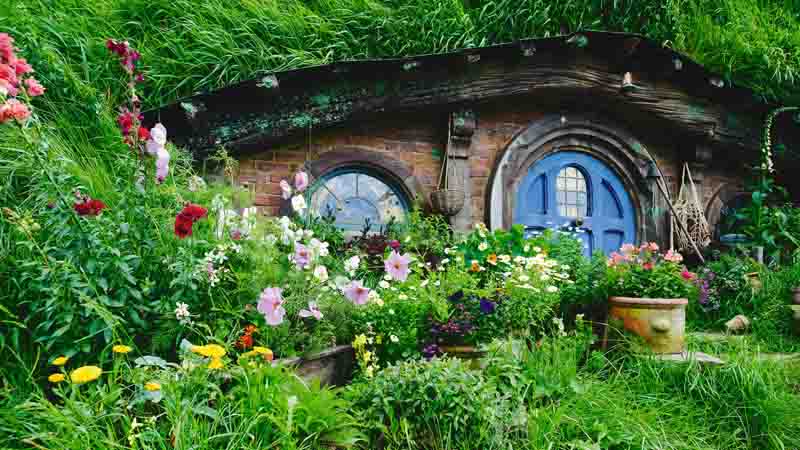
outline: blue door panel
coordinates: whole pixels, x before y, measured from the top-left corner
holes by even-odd
[[[576,151],[562,151],[548,156],[531,166],[516,194],[514,214],[514,223],[525,225],[527,233],[534,233],[549,228],[559,228],[573,225],[579,216],[583,221],[577,236],[584,242],[584,252],[588,255],[597,250],[607,254],[620,248],[622,244],[635,242],[635,218],[632,200],[618,176],[601,161],[585,153]]]

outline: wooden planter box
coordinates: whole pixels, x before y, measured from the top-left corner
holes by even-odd
[[[352,378],[355,365],[355,352],[351,345],[342,345],[324,350],[316,354],[306,357],[283,358],[276,360],[274,364],[292,366],[299,375],[307,380],[315,378],[320,379],[322,385],[331,386],[341,386],[347,384]]]

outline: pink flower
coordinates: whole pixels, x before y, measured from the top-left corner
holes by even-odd
[[[675,263],[680,263],[684,260],[681,254],[677,252],[673,252],[673,250],[669,250],[664,256],[664,260]]]
[[[681,274],[682,277],[686,280],[692,280],[695,278],[695,274],[685,269],[684,269]]]
[[[358,305],[362,305],[366,304],[369,295],[370,289],[363,286],[362,282],[354,279],[351,283],[344,287],[343,291],[346,297],[351,300],[354,304]]]
[[[293,259],[298,269],[303,269],[309,264],[310,260],[310,252],[306,246],[298,242],[295,245],[295,251]]]
[[[264,289],[260,296],[257,307],[257,310],[263,314],[268,325],[276,326],[282,323],[286,312],[283,306],[282,291],[280,288],[272,287]]]
[[[32,72],[34,71],[31,65],[27,63],[26,59],[20,58],[15,61],[14,67],[17,76]]]
[[[308,310],[303,309],[299,312],[299,316],[303,318],[312,317],[316,318],[318,320],[322,320],[323,316],[322,312],[318,308],[316,302],[308,302]]]
[[[18,95],[18,88],[12,84],[7,80],[0,78],[0,94],[8,96],[14,97]]]
[[[654,267],[652,262],[646,262],[642,264],[642,268],[645,270],[652,270],[653,268]]]
[[[14,39],[7,33],[0,33],[0,62],[13,62],[15,58],[15,54],[13,45]]]
[[[29,96],[33,97],[43,95],[46,89],[34,78],[29,78],[25,80],[25,84],[27,87],[27,92]]]
[[[308,176],[304,171],[296,172],[294,181],[295,183],[295,187],[298,191],[303,192],[307,188],[309,183]]]
[[[4,105],[0,105],[0,123],[4,122],[7,120],[14,119],[21,124],[30,116],[30,111],[25,104],[15,99],[8,99]]]
[[[18,83],[16,72],[14,68],[7,64],[0,64],[0,79],[3,79],[7,81],[11,84],[16,86]]]
[[[629,254],[636,253],[638,249],[634,246],[631,244],[623,244],[620,250],[623,254]]]
[[[292,189],[288,182],[285,180],[281,180],[280,182],[280,186],[282,193],[282,197],[284,200],[288,200],[292,195]]]
[[[393,250],[390,255],[385,261],[385,270],[390,276],[392,278],[399,281],[405,281],[407,278],[410,271],[409,268],[409,264],[411,260],[407,255],[401,255],[397,252]]]
[[[170,154],[164,147],[160,147],[157,152],[156,167],[156,174],[157,182],[160,183],[164,181],[168,175],[169,171]]]
[[[657,252],[659,249],[658,243],[652,242],[648,244],[648,247],[650,251]]]

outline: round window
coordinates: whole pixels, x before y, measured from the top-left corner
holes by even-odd
[[[323,176],[316,184],[311,196],[310,212],[320,217],[332,217],[339,228],[345,231],[358,232],[368,227],[370,232],[376,232],[391,221],[403,221],[408,208],[408,202],[402,190],[369,171],[358,168],[338,169]]]

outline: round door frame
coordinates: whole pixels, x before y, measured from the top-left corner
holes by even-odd
[[[516,135],[497,160],[489,181],[489,188],[486,200],[486,221],[493,228],[509,228],[513,222],[513,212],[516,206],[516,192],[531,167],[548,155],[561,151],[574,151],[586,153],[604,163],[618,176],[631,198],[634,210],[636,241],[640,241],[645,237],[654,237],[657,229],[656,218],[644,213],[654,206],[647,199],[653,198],[647,180],[648,169],[651,163],[646,148],[629,133],[622,129],[606,124],[600,119],[588,116],[575,116],[549,115],[530,125]],[[498,215],[497,206],[502,209]]]

